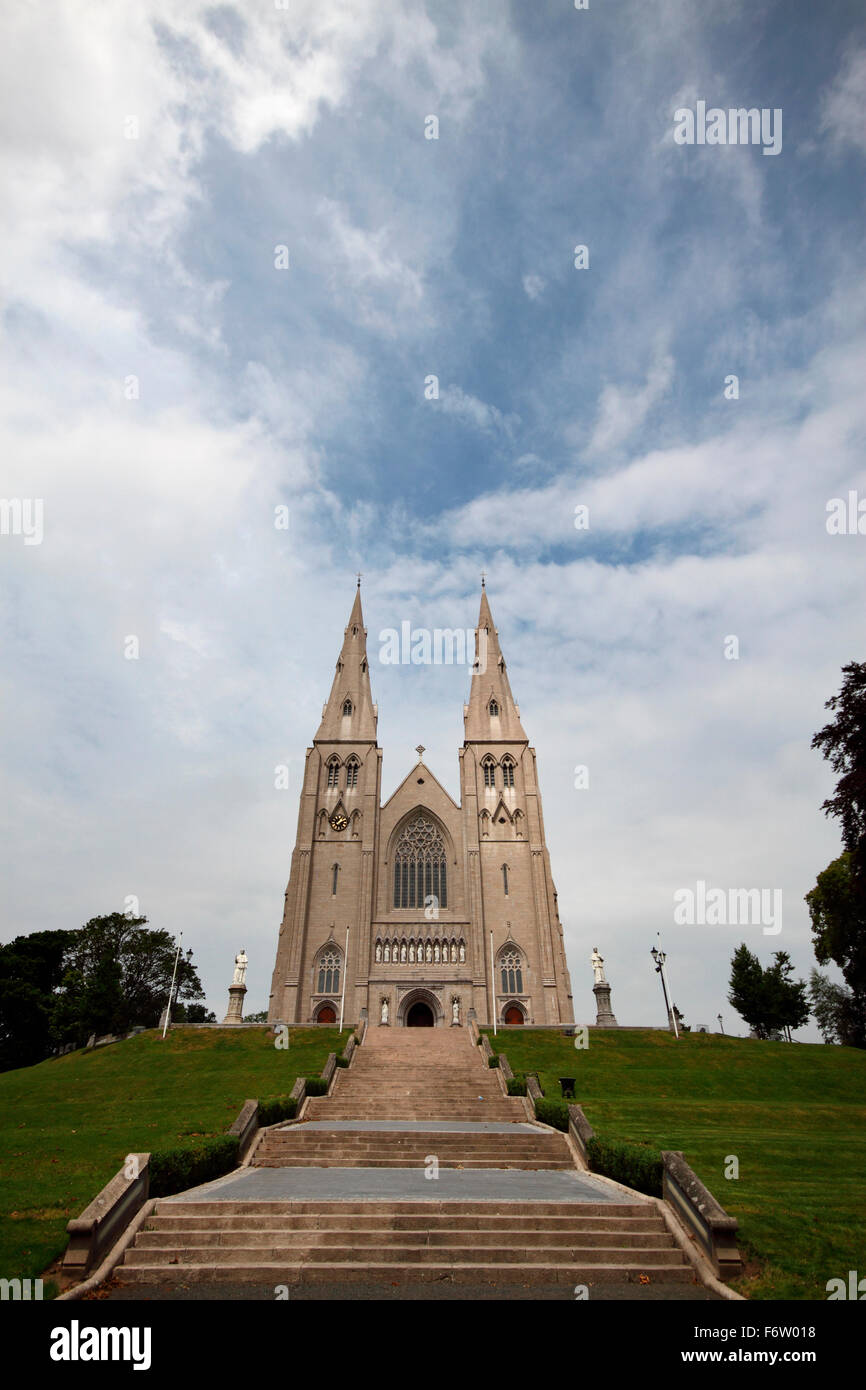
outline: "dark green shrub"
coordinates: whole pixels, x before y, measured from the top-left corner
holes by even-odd
[[[177,1193],[220,1176],[237,1167],[239,1141],[237,1136],[223,1135],[210,1139],[196,1148],[181,1148],[152,1152],[149,1165],[151,1197],[160,1197]]]
[[[547,1099],[543,1097],[535,1100],[535,1111],[537,1119],[544,1123],[564,1132],[568,1130],[568,1105],[565,1101],[553,1099]]]
[[[509,1096],[525,1096],[527,1093],[526,1080],[525,1076],[520,1075],[516,1075],[506,1081],[507,1092]]]
[[[488,1067],[494,1069],[498,1068],[500,1064],[499,1056],[494,1054],[488,1058]]]
[[[313,1078],[305,1078],[306,1096],[321,1096],[327,1094],[329,1083],[325,1078],[319,1077]]]
[[[295,1118],[297,1111],[297,1100],[293,1097],[287,1095],[259,1101],[258,1118],[258,1125],[262,1127],[276,1123],[282,1120]]]
[[[651,1196],[662,1196],[663,1162],[659,1151],[648,1145],[600,1139],[594,1136],[587,1143],[587,1157],[591,1170]]]
[[[336,1058],[336,1067],[343,1069],[348,1068],[350,1064],[350,1059],[342,1055]]]

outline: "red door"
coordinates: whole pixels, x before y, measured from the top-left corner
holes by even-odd
[[[336,1022],[336,1016],[334,1008],[329,1005],[325,1005],[319,1012],[317,1016],[317,1022],[325,1024],[332,1024]]]
[[[524,1021],[523,1015],[520,1009],[515,1006],[511,1006],[505,1011],[504,1020],[505,1024],[518,1025],[522,1025]]]

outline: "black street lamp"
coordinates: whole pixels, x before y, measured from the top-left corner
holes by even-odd
[[[670,1027],[672,1023],[677,1040],[679,1036],[676,1017],[672,1009],[669,997],[665,966],[666,954],[654,946],[651,951],[655,964],[655,971],[660,975],[668,1018]]]

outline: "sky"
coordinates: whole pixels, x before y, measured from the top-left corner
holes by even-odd
[[[663,945],[675,1001],[689,1023],[746,1032],[727,1001],[730,954],[743,939],[764,963],[785,949],[803,978],[815,964],[805,895],[842,843],[821,809],[833,776],[810,743],[847,662],[864,659],[864,568],[866,392],[866,282],[863,269],[866,19],[856,1],[619,0],[579,10],[565,0],[296,0],[210,5],[193,0],[59,0],[52,8],[11,0],[0,19],[0,236],[0,497],[11,503],[0,535],[2,940],[134,907],[192,947],[211,1008],[222,1018],[236,951],[249,954],[247,1012],[266,1007],[295,829],[304,758],[322,713],[360,570],[387,799],[425,744],[425,762],[456,798],[467,667],[383,664],[383,631],[475,626],[482,570],[523,722],[537,755],[546,826],[579,1022],[594,1022],[590,952],[599,945],[620,1024],[664,1024],[664,1006],[649,948]],[[674,921],[675,893],[697,885],[781,893],[781,931]],[[774,112],[781,145],[677,142],[677,113],[698,107]],[[853,534],[828,531],[828,503],[853,493]]]

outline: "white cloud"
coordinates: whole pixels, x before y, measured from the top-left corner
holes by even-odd
[[[863,117],[866,104],[866,47],[850,47],[846,54],[839,72],[826,93],[822,104],[821,129],[834,142],[843,146],[850,146],[866,152],[866,122]]]

